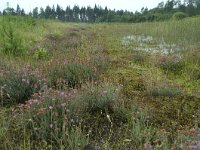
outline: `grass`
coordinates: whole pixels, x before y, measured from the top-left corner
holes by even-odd
[[[187,18],[175,21],[131,24],[114,23],[108,24],[83,24],[63,23],[50,20],[42,20],[25,17],[0,16],[0,23],[0,38],[0,97],[1,103],[0,108],[0,149],[59,149],[80,150],[89,148],[98,149],[187,149],[199,141],[200,127],[200,107],[199,103],[200,97],[200,55],[200,37],[199,18]],[[10,40],[10,34],[15,40]],[[9,22],[9,26],[3,25]]]

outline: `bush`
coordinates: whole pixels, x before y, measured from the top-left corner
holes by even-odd
[[[157,65],[167,73],[167,72],[171,72],[177,74],[182,73],[180,72],[184,69],[185,65],[183,61],[177,56],[163,56],[158,60],[158,64]]]
[[[64,88],[64,86],[66,86],[70,88],[73,88],[81,86],[81,84],[86,82],[88,81],[92,81],[96,79],[96,76],[94,72],[90,68],[85,65],[77,63],[69,63],[63,66],[57,66],[57,65],[52,67],[49,73],[50,82],[54,88]]]
[[[103,83],[105,84],[99,85],[86,86],[82,88],[82,93],[81,93],[76,97],[75,102],[76,108],[81,106],[80,110],[81,109],[85,112],[93,113],[96,112],[113,112],[115,107],[117,106],[118,100],[118,91],[119,91],[118,87],[112,85],[108,83]]]
[[[146,112],[141,112],[141,110],[137,110],[136,108],[137,112],[136,115],[130,124],[131,124],[131,128],[130,137],[132,145],[134,145],[134,149],[143,149],[143,147],[142,147],[144,144],[149,142],[152,143],[158,138],[157,132],[149,122],[149,114]]]
[[[0,100],[1,100],[3,105],[10,105],[16,103],[23,103],[35,92],[39,91],[40,87],[40,83],[37,77],[33,75],[18,75],[12,74],[6,77],[4,76],[0,78],[1,94]]]
[[[155,87],[150,90],[150,95],[154,97],[162,96],[165,97],[172,97],[180,94],[181,92],[178,88],[172,87]]]
[[[31,141],[35,147],[37,144],[33,142],[36,142],[41,141],[45,143],[46,143],[46,147],[51,146],[51,148],[56,149],[64,149],[69,150],[74,149],[83,149],[84,145],[88,144],[88,139],[83,133],[79,125],[75,124],[75,115],[73,111],[69,108],[66,101],[62,99],[57,99],[51,98],[47,99],[47,97],[43,97],[42,99],[35,99],[28,101],[26,105],[25,104],[25,109],[26,107],[30,108],[26,110],[25,117],[28,122],[26,128],[30,129],[32,134],[31,133],[31,137],[35,140]],[[34,147],[32,147],[36,149],[38,148]]]
[[[108,56],[104,56],[103,54],[97,54],[93,59],[93,63],[97,70],[99,74],[102,73],[107,70],[110,66],[110,61]]]
[[[185,13],[181,12],[177,12],[173,14],[172,19],[175,20],[181,20],[189,16]]]
[[[0,40],[0,44],[2,44],[2,48],[0,50],[4,53],[8,55],[12,55],[17,56],[22,55],[24,52],[24,47],[22,39],[20,36],[20,35],[15,29],[15,22],[12,21],[12,17],[11,16],[8,16],[4,17],[2,25],[0,29],[0,33],[1,37]]]
[[[133,58],[133,62],[139,64],[143,64],[145,61],[145,55],[143,54],[138,53],[134,55]]]

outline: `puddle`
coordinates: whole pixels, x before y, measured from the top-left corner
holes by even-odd
[[[129,35],[124,37],[123,37],[121,41],[122,41],[122,45],[125,49],[134,50],[145,51],[151,53],[157,53],[166,54],[164,55],[175,53],[181,50],[180,49],[176,44],[167,44],[164,40],[163,38],[159,40],[158,39],[154,39],[152,36],[138,35]]]

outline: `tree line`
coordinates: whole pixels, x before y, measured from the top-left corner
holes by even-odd
[[[64,9],[60,5],[49,7],[51,6],[46,6],[46,8],[39,8],[37,7],[27,14],[24,10],[23,8],[22,10],[18,4],[16,9],[8,7],[1,12],[0,11],[0,15],[9,15],[7,14],[13,15],[24,16],[28,15],[34,17],[34,18],[53,19],[59,20],[67,22],[130,22],[135,23],[135,22],[158,21],[162,21],[172,19],[180,19],[197,15],[200,15],[200,0],[183,0],[185,1],[177,0],[169,0],[166,2],[160,2],[157,7],[154,8],[149,10],[148,8],[144,8],[144,7],[139,11],[133,12],[125,10],[113,10],[96,5],[93,7],[89,6],[85,7],[80,7],[76,5],[72,7],[68,6]]]

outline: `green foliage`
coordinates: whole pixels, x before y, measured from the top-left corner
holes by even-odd
[[[142,77],[140,68],[136,68],[138,67],[134,68],[128,69],[123,69],[119,70],[116,72],[111,72],[113,79],[114,77],[115,82],[120,84],[123,85],[121,90],[124,95],[124,96],[132,98],[135,93],[135,92],[144,91],[146,89],[143,77]]]
[[[4,53],[8,55],[12,55],[16,56],[23,55],[24,53],[24,48],[23,41],[19,32],[17,32],[15,24],[16,22],[14,21],[12,16],[5,16],[3,19],[2,25],[0,27],[0,36],[1,34],[0,42],[2,45],[1,49],[0,50]]]
[[[80,110],[81,109],[83,109],[83,111],[91,113],[100,112],[113,112],[115,107],[118,105],[118,96],[119,88],[108,83],[104,83],[100,85],[91,85],[83,87],[82,92],[82,93],[77,96],[75,102],[76,107],[79,106],[77,107],[81,106]]]
[[[145,112],[141,112],[138,110],[137,109],[137,114],[131,124],[132,126],[130,134],[132,144],[135,146],[133,147],[137,149],[141,149],[143,148],[142,146],[146,143],[151,143],[157,138],[156,131],[149,122],[149,117],[147,113]]]
[[[1,119],[0,124],[0,149],[3,149],[3,145],[2,144],[5,138],[6,138],[7,128],[6,129],[7,125],[7,121],[8,121],[6,114],[7,116],[6,109],[1,108],[0,115],[0,121]]]
[[[173,97],[162,97],[162,99],[158,98],[155,98],[151,100],[155,103],[155,109],[153,109],[152,114],[151,122],[156,126],[160,127],[161,126],[163,127],[172,134],[176,133],[177,135],[177,129],[181,128],[181,126],[193,127],[197,125],[199,125],[200,121],[198,117],[199,117],[199,104],[196,100],[195,97],[181,96],[177,96]]]
[[[88,142],[88,138],[87,138],[79,127],[74,125],[74,119],[72,114],[75,113],[67,106],[67,102],[62,99],[35,99],[37,100],[32,100],[27,103],[30,108],[26,113],[25,117],[26,117],[28,121],[28,125],[27,128],[31,129],[32,135],[33,136],[35,141],[31,142],[35,142],[41,139],[48,144],[46,147],[51,146],[51,148],[60,148],[72,150],[82,149]]]
[[[163,56],[158,60],[158,64],[157,65],[167,73],[167,72],[171,72],[176,74],[180,74],[183,69],[184,69],[185,65],[183,61],[184,60],[182,60],[177,56]]]
[[[104,56],[101,54],[96,54],[94,58],[93,57],[94,61],[95,62],[93,62],[98,72],[100,73],[108,69],[110,65],[110,59],[108,57]]]
[[[173,87],[165,86],[167,87],[163,86],[165,87],[153,87],[150,91],[150,95],[154,97],[160,97],[158,96],[165,97],[172,97],[178,95],[182,94],[181,93],[180,89]]]
[[[185,13],[181,12],[177,12],[173,14],[172,19],[175,20],[181,20],[189,16]]]
[[[57,65],[52,67],[49,73],[49,78],[51,83],[53,87],[58,88],[62,88],[65,86],[72,88],[74,88],[80,86],[81,86],[81,84],[86,82],[88,81],[92,81],[96,79],[96,76],[94,72],[88,66],[74,62],[70,63],[69,63],[63,66],[59,66]]]
[[[28,100],[33,93],[38,91],[40,88],[40,82],[38,78],[36,76],[32,75],[23,75],[9,74],[11,75],[0,77],[1,96],[0,99],[3,106],[9,106],[13,104],[16,104],[23,103]]]
[[[49,54],[48,55],[48,51],[44,48],[40,48],[36,50],[33,56],[36,60],[42,60],[47,59]]]
[[[133,62],[139,64],[143,64],[144,63],[146,58],[145,55],[145,54],[136,53],[133,57]]]

